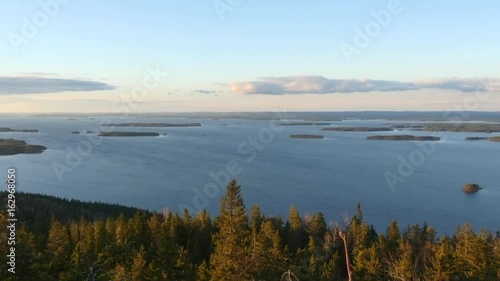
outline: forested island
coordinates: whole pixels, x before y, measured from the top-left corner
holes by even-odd
[[[200,123],[112,123],[110,124],[104,124],[101,126],[106,127],[199,127],[203,125]]]
[[[386,231],[378,231],[365,220],[359,203],[354,215],[346,217],[344,222],[329,224],[321,212],[304,216],[292,205],[286,218],[263,214],[257,204],[247,210],[238,183],[232,180],[220,200],[220,214],[213,219],[204,209],[197,214],[191,214],[186,210],[180,213],[167,210],[161,213],[102,203],[89,203],[46,196],[21,193],[16,194],[16,203],[19,207],[16,234],[16,274],[3,274],[2,281],[21,280],[184,280],[188,281],[279,280],[284,273],[290,271],[302,281],[325,281],[348,280],[346,257],[349,257],[353,280],[423,280],[427,281],[446,280],[497,280],[500,276],[500,231],[495,235],[484,229],[477,233],[469,223],[459,226],[451,236],[438,237],[437,230],[425,223],[401,227],[396,221],[389,222]],[[8,229],[3,226],[0,230],[0,251],[7,254],[10,247],[7,243]],[[0,258],[0,271],[7,272],[9,258],[4,253]],[[8,225],[5,209],[0,210],[0,225]],[[7,199],[7,192],[0,192],[0,200],[5,206]]]
[[[468,141],[473,141],[486,140],[496,142],[500,142],[500,136],[496,136],[494,137],[466,137],[465,140]]]
[[[0,156],[12,155],[21,154],[37,154],[41,153],[48,148],[44,147],[46,146],[27,144],[25,141],[12,139],[0,139]]]
[[[447,122],[449,123],[442,123],[408,124],[400,124],[391,126],[394,128],[403,128],[413,130],[438,131],[455,132],[478,132],[487,133],[500,132],[500,124],[496,123],[453,123]]]
[[[156,137],[160,135],[159,133],[155,132],[131,132],[118,131],[114,132],[101,132],[97,135],[99,136],[106,137]]]
[[[368,136],[367,139],[370,140],[386,140],[405,141],[439,141],[441,137],[429,136],[423,136],[403,135],[376,135],[374,136]]]
[[[395,125],[390,125],[391,128],[396,129],[407,129],[416,131],[420,130],[424,130],[425,128],[425,126],[417,124],[393,124]]]
[[[32,133],[36,133],[39,131],[36,129],[13,129],[9,127],[0,127],[0,132],[17,132]]]
[[[500,136],[495,136],[497,137],[489,137],[487,140],[495,142],[500,142]]]
[[[294,134],[289,136],[291,137],[289,138],[304,139],[322,139],[325,137],[321,135],[304,134]]]
[[[327,126],[331,125],[331,123],[321,122],[283,122],[278,125],[285,126]]]
[[[326,128],[322,128],[322,130],[327,131],[332,131],[351,132],[366,132],[385,131],[393,131],[393,129],[388,127],[328,127]]]

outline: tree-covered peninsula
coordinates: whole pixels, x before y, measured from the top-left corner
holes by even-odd
[[[36,129],[13,129],[9,127],[0,127],[0,132],[15,132],[32,133],[36,133],[39,131]]]
[[[26,143],[25,141],[12,139],[0,139],[0,156],[10,155],[23,154],[37,154],[41,153],[48,148],[44,146],[40,145],[34,145]]]

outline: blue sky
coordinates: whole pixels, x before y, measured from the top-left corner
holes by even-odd
[[[113,111],[111,104],[131,95],[134,87],[140,85],[151,69],[160,69],[169,75],[139,98],[133,99],[135,111],[255,111],[285,108],[292,110],[445,110],[455,103],[460,103],[473,93],[464,90],[463,86],[490,83],[500,77],[500,19],[500,1],[396,1],[307,1],[247,0],[147,1],[95,1],[57,0],[25,1],[4,0],[0,2],[1,34],[0,94],[4,101],[0,105],[0,112],[17,111],[31,112],[72,111],[92,112]],[[363,32],[374,22],[379,28],[366,46],[355,46],[356,28]],[[477,110],[497,110],[500,106],[500,96],[493,91]],[[398,86],[393,90],[377,87],[382,84],[399,85],[407,82],[418,87],[401,90]],[[384,27],[374,19],[373,12],[391,15]],[[33,34],[23,35],[24,17],[37,29]],[[357,48],[358,52],[347,58],[340,47],[347,45]],[[66,79],[65,83],[78,82],[78,87],[61,88],[58,83]],[[46,12],[40,3],[51,3],[55,13]],[[54,86],[54,90],[35,91],[40,84]],[[391,13],[390,5],[398,8],[398,13]],[[229,9],[221,14],[215,7]],[[100,91],[94,86],[105,84]],[[485,87],[479,86],[479,91],[486,91]],[[90,88],[82,90],[82,83]],[[43,15],[48,19],[44,24]]]

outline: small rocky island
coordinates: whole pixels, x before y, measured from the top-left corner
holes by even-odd
[[[156,132],[101,132],[97,135],[99,136],[106,137],[156,137],[160,136],[160,134]]]
[[[475,193],[482,189],[478,184],[471,183],[464,185],[463,191],[467,193]]]
[[[367,139],[370,140],[386,140],[405,141],[439,141],[440,139],[439,137],[431,136],[423,136],[403,135],[377,135],[373,136],[368,136]]]
[[[294,134],[289,136],[291,137],[289,138],[306,139],[324,139],[324,136],[320,135],[303,134]]]
[[[107,127],[199,127],[203,125],[200,123],[111,123],[109,124],[104,124],[100,126]]]
[[[36,129],[13,129],[9,127],[0,127],[0,132],[16,132],[33,133],[38,133],[38,130]]]
[[[321,130],[328,131],[333,131],[352,132],[367,132],[386,131],[393,131],[393,129],[388,127],[326,127],[328,128],[324,128]]]
[[[21,154],[38,154],[43,152],[43,151],[47,149],[45,146],[39,145],[35,145],[27,144],[25,141],[12,139],[0,139],[0,156],[12,155]]]

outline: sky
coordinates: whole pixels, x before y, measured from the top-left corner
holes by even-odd
[[[289,0],[214,0],[154,1],[0,0],[0,113],[57,112],[109,112],[113,113],[207,111],[270,111],[274,110],[307,111],[396,110],[434,111],[461,108],[480,111],[498,111],[500,107],[500,17],[500,4],[499,0],[471,1],[378,0],[374,1]]]

